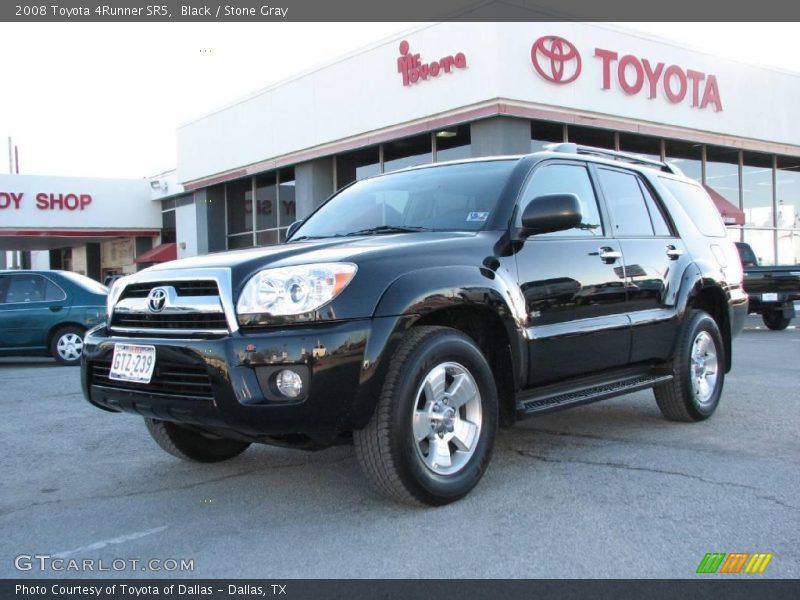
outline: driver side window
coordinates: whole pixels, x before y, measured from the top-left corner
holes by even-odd
[[[521,226],[521,215],[528,203],[536,197],[552,194],[575,194],[581,203],[582,215],[582,223],[574,228],[569,230],[536,235],[535,237],[562,237],[566,236],[599,237],[603,236],[603,227],[599,212],[597,200],[587,168],[579,164],[548,164],[537,168],[525,186],[517,219],[517,226]]]

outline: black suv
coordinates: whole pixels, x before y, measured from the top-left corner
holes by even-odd
[[[725,373],[731,369],[731,339],[741,330],[747,310],[740,258],[704,188],[666,164],[602,150],[563,143],[538,154],[427,165],[358,181],[338,192],[301,223],[291,226],[286,244],[174,261],[119,280],[109,296],[108,324],[91,330],[85,338],[82,378],[86,398],[97,407],[141,415],[156,442],[169,454],[205,463],[233,458],[254,442],[314,449],[352,441],[364,472],[381,491],[403,502],[441,505],[462,497],[476,485],[488,466],[497,427],[530,416],[652,387],[661,412],[670,420],[697,421],[708,418],[719,404]]]

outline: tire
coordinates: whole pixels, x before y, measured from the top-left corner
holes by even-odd
[[[250,443],[207,435],[191,430],[174,423],[145,418],[145,423],[150,434],[159,446],[168,453],[183,460],[206,463],[220,462],[236,457],[249,447]]]
[[[444,505],[462,498],[475,487],[488,467],[498,423],[498,402],[495,382],[487,360],[472,340],[458,330],[442,327],[425,326],[410,329],[392,357],[375,410],[366,428],[354,432],[356,454],[362,470],[377,490],[394,500],[413,505]]]
[[[669,420],[688,422],[702,421],[710,417],[718,406],[724,384],[725,368],[725,354],[723,341],[717,324],[708,313],[698,310],[688,310],[679,336],[672,366],[674,377],[672,381],[655,387],[654,392],[657,403],[663,415]]]
[[[50,354],[61,364],[67,366],[75,366],[80,364],[83,348],[83,339],[85,332],[83,328],[76,326],[66,326],[56,331],[51,340],[50,345]]]
[[[784,316],[783,311],[770,311],[762,314],[762,319],[766,327],[776,331],[785,330],[789,325],[791,321],[791,318]]]

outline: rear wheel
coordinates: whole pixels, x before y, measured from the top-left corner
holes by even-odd
[[[205,463],[218,462],[230,459],[244,452],[251,445],[246,442],[237,441],[195,431],[174,423],[145,418],[145,423],[151,436],[162,449],[172,455],[185,460]]]
[[[674,380],[655,387],[654,392],[657,403],[663,415],[670,420],[692,422],[706,419],[712,415],[718,406],[724,382],[725,366],[724,346],[717,324],[708,313],[698,310],[690,310],[685,317],[673,362]]]
[[[77,326],[67,326],[57,331],[53,336],[51,340],[50,349],[51,354],[60,364],[70,366],[79,365],[83,350],[83,344],[84,330]]]
[[[462,498],[477,484],[488,466],[497,426],[498,399],[492,372],[484,356],[472,340],[458,330],[442,327],[417,327],[409,332],[392,358],[376,409],[369,424],[354,435],[357,456],[362,469],[377,489],[390,498],[412,504],[443,505]]]
[[[783,311],[770,311],[762,314],[762,319],[766,327],[772,330],[783,330],[787,328],[791,321],[789,317],[784,316]]]

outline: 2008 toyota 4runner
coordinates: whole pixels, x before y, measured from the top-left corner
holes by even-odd
[[[652,387],[661,412],[670,420],[697,421],[711,417],[720,400],[725,374],[731,368],[732,338],[741,330],[747,310],[739,257],[704,189],[668,165],[620,153],[563,144],[533,155],[479,159],[423,166],[358,181],[335,194],[303,222],[292,226],[286,244],[197,257],[164,264],[118,281],[109,296],[107,324],[86,334],[82,373],[85,396],[96,407],[141,415],[156,442],[166,451],[184,459],[207,462],[231,459],[254,442],[320,449],[352,440],[363,471],[379,490],[402,502],[441,505],[461,498],[476,485],[487,468],[498,424],[509,425],[520,418]]]

